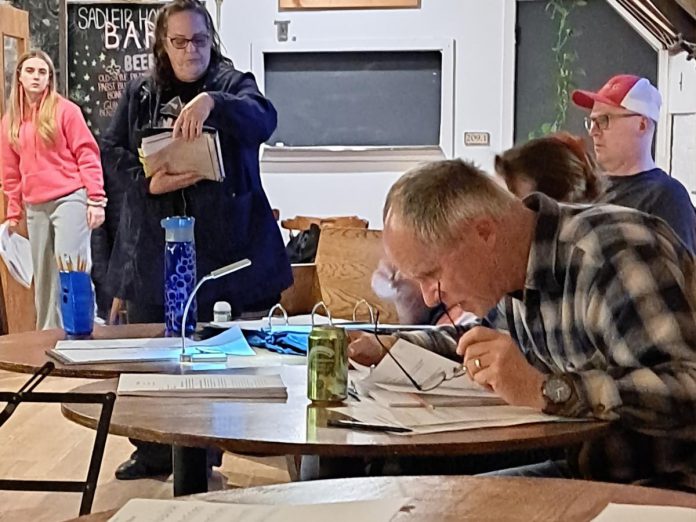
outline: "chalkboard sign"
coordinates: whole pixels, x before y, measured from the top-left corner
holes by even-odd
[[[277,129],[268,141],[268,145],[297,147],[308,146],[437,146],[440,142],[442,102],[443,60],[441,51],[410,51],[266,52],[264,56],[265,93],[278,110],[279,120]]]
[[[106,130],[121,95],[128,81],[148,72],[152,66],[151,50],[154,37],[154,26],[158,9],[164,2],[67,2],[67,22],[66,67],[68,96],[81,107],[87,123],[97,138]]]

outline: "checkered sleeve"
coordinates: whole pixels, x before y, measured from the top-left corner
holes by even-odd
[[[454,360],[462,360],[456,353],[458,335],[454,327],[450,326],[443,326],[427,330],[405,331],[396,334],[397,337],[429,350],[442,356]]]
[[[617,420],[634,429],[667,432],[678,437],[693,429],[696,419],[696,289],[692,260],[684,261],[667,242],[658,241],[629,248],[617,248],[597,270],[586,290],[587,304],[583,328],[588,334],[597,350],[594,360],[605,359],[590,369],[569,374],[575,384],[576,400],[568,403],[565,410],[556,413],[574,416],[588,415],[607,420]]]

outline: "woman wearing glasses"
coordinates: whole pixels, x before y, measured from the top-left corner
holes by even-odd
[[[46,53],[35,49],[20,57],[14,73],[7,113],[3,119],[0,140],[3,190],[8,197],[7,224],[13,233],[22,215],[26,213],[34,276],[37,329],[57,328],[62,325],[59,307],[57,258],[76,263],[78,258],[90,260],[90,232],[104,221],[106,199],[104,195],[103,177],[98,147],[78,106],[56,93],[56,81],[53,63]]]
[[[194,217],[198,277],[240,259],[249,258],[253,263],[248,269],[218,280],[215,285],[203,286],[197,295],[200,320],[211,320],[215,301],[229,301],[234,315],[267,310],[277,302],[282,291],[292,284],[292,276],[281,236],[262,186],[259,171],[259,147],[275,131],[277,116],[274,107],[259,91],[253,76],[236,70],[230,60],[221,54],[219,38],[204,4],[196,0],[175,0],[160,9],[155,25],[154,68],[151,75],[131,81],[122,96],[110,127],[103,140],[103,154],[108,192],[113,187],[123,198],[119,216],[109,214],[107,221],[119,224],[109,265],[108,280],[116,297],[126,299],[129,322],[163,322],[164,232],[159,224],[162,218],[179,215]],[[163,168],[146,177],[138,157],[142,137],[156,127],[173,127],[175,139],[191,140],[201,135],[203,125],[217,129],[226,176],[222,182],[203,180],[197,172],[172,173]],[[171,472],[171,447],[139,443],[135,454],[116,471],[117,478],[131,479]]]

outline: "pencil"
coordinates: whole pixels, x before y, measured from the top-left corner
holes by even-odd
[[[416,393],[410,393],[409,395],[420,403],[420,405],[424,407],[430,411],[434,411],[436,409],[433,405]]]

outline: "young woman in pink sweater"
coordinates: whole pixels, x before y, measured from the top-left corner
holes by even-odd
[[[25,210],[33,261],[37,318],[37,329],[61,327],[57,265],[56,258],[77,260],[77,256],[90,262],[90,231],[103,223],[106,203],[99,149],[77,105],[60,96],[56,91],[54,66],[50,58],[43,51],[33,50],[21,56],[14,74],[11,92],[6,114],[3,118],[0,139],[3,190],[9,199],[6,218],[11,231],[15,230]]]

